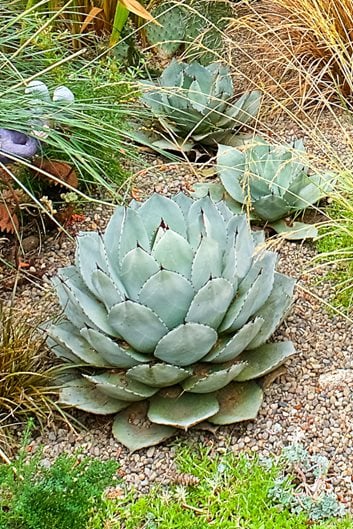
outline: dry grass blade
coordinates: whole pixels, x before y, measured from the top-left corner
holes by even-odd
[[[262,66],[259,76],[265,89],[284,97],[289,91],[292,99],[308,106],[317,106],[323,99],[332,98],[349,100],[353,94],[352,60],[353,54],[353,3],[349,0],[259,0],[233,23],[235,29],[243,28],[251,33],[246,46],[256,46],[256,54],[253,48],[254,55]],[[273,83],[274,78],[277,82]]]

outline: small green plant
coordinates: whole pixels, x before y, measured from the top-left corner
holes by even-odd
[[[179,150],[186,152],[192,149],[195,144],[201,144],[216,147],[216,143],[222,143],[231,144],[239,128],[252,121],[258,112],[262,94],[258,91],[247,92],[234,101],[234,89],[229,69],[220,63],[213,63],[205,67],[196,62],[188,64],[174,60],[164,71],[156,83],[146,83],[142,86],[144,93],[141,100],[151,111],[155,119],[154,125],[155,129],[150,132],[141,133],[139,137],[142,143],[146,143],[153,148]]]
[[[276,479],[273,487],[269,492],[269,497],[295,514],[304,513],[312,520],[318,521],[334,517],[342,517],[345,513],[345,507],[338,500],[333,491],[328,488],[327,481],[327,475],[329,468],[329,461],[326,456],[318,454],[310,455],[306,449],[300,444],[294,444],[283,449],[281,457],[281,462],[283,469],[280,474]],[[297,484],[293,485],[296,480]]]
[[[345,196],[341,195],[326,209],[326,213],[329,218],[327,225],[319,229],[319,237],[316,243],[316,246],[319,253],[315,259],[317,264],[325,270],[324,281],[331,281],[334,285],[334,294],[331,302],[333,307],[345,313],[350,313],[352,308],[353,302],[352,280],[353,274],[353,211],[350,195]]]
[[[77,375],[62,386],[60,403],[98,414],[118,413],[112,430],[118,440],[133,450],[158,443],[176,434],[177,428],[186,430],[206,419],[215,424],[228,424],[256,418],[264,395],[257,380],[280,365],[295,352],[291,341],[267,342],[290,308],[295,280],[275,271],[277,254],[264,249],[262,232],[252,233],[244,215],[234,216],[223,202],[215,205],[209,197],[195,201],[180,192],[172,200],[156,193],[143,203],[134,202],[130,207],[118,207],[110,221],[103,236],[95,232],[82,233],[78,239],[75,265],[60,269],[54,283],[66,319],[48,329],[49,342],[55,354],[77,368]]]
[[[177,451],[177,461],[178,471],[171,476],[171,483],[167,486],[153,488],[149,494],[138,497],[129,494],[112,501],[106,501],[103,510],[93,518],[87,529],[101,529],[105,525],[111,529],[136,529],[142,527],[153,529],[207,529],[211,527],[218,529],[305,529],[309,526],[315,529],[351,529],[352,518],[331,518],[326,521],[318,522],[309,519],[307,512],[303,511],[295,513],[283,506],[279,508],[278,501],[270,498],[270,493],[283,469],[283,460],[276,458],[269,458],[270,465],[264,466],[259,457],[246,454],[234,455],[230,451],[222,456],[212,449],[193,444],[180,447]]]
[[[96,459],[83,458],[78,455],[70,456],[64,454],[59,456],[52,464],[44,463],[43,456],[40,450],[29,458],[25,443],[13,463],[0,465],[0,529],[86,529],[90,518],[103,506],[103,493],[106,488],[114,483],[115,476],[118,465],[115,461],[102,462]]]

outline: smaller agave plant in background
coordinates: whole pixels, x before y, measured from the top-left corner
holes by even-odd
[[[136,140],[156,149],[190,151],[195,144],[199,144],[216,147],[216,143],[225,143],[231,145],[242,126],[251,122],[258,113],[262,94],[258,91],[247,92],[237,98],[235,97],[232,79],[228,68],[220,63],[213,63],[207,66],[203,66],[195,61],[189,64],[173,60],[155,84],[144,82],[143,87],[144,93],[141,100],[152,112],[155,119],[151,131],[137,133]]]
[[[240,213],[246,209],[250,214],[250,218],[264,221],[273,229],[285,238],[295,240],[316,237],[318,232],[314,225],[294,221],[291,217],[313,205],[332,191],[334,178],[332,174],[314,174],[309,176],[307,167],[303,161],[305,157],[305,149],[302,141],[298,140],[288,145],[272,145],[261,138],[256,137],[251,140],[245,142],[242,149],[220,144],[218,148],[217,159],[217,171],[222,184],[196,184],[194,197],[199,198],[209,194],[215,202],[225,199],[232,211]]]
[[[81,233],[78,238],[75,265],[60,269],[54,283],[65,318],[47,329],[49,344],[56,355],[67,362],[72,376],[62,382],[60,403],[98,414],[118,413],[113,424],[113,433],[119,441],[133,450],[158,443],[174,435],[178,429],[186,430],[206,420],[216,425],[228,424],[256,418],[264,395],[258,380],[278,366],[296,351],[290,341],[266,343],[283,319],[291,304],[295,280],[275,271],[277,254],[264,248],[262,231],[251,233],[245,215],[233,215],[223,201],[215,205],[209,197],[194,201],[181,193],[170,199],[154,193],[146,202],[117,207],[103,235],[96,232]]]

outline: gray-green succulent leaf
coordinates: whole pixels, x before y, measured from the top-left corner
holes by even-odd
[[[170,146],[165,143],[165,133],[169,131],[170,137],[175,139],[174,144],[179,145],[181,150],[187,152],[190,145],[196,144],[213,145],[215,148],[217,143],[233,142],[233,137],[239,129],[253,120],[258,113],[261,101],[261,93],[257,91],[247,92],[235,99],[233,85],[229,69],[220,63],[213,63],[207,66],[203,66],[195,61],[189,64],[173,60],[164,71],[156,83],[152,86],[150,82],[142,84],[143,92],[142,101],[152,113],[155,119],[154,134],[141,136],[142,141],[151,147],[172,148],[173,140]],[[151,137],[159,132],[163,135],[162,143],[158,143],[158,139]]]
[[[219,145],[217,157],[217,171],[225,191],[233,200],[244,207],[250,206],[256,217],[265,221],[276,231],[282,234],[282,236],[292,240],[316,236],[316,230],[305,225],[288,223],[281,220],[313,205],[332,191],[334,180],[333,175],[327,174],[316,174],[309,177],[307,167],[303,159],[305,151],[302,141],[295,141],[287,146],[275,146],[270,144],[258,137],[254,137],[253,143],[245,141],[241,149],[226,145]],[[205,187],[197,191],[197,197],[206,192]]]
[[[53,281],[65,318],[46,329],[49,347],[76,373],[73,378],[63,383],[60,400],[64,405],[99,414],[119,413],[112,426],[115,437],[132,450],[160,442],[175,434],[177,428],[186,430],[206,420],[219,424],[254,419],[262,401],[262,391],[256,380],[274,369],[295,351],[291,342],[267,343],[290,308],[295,280],[275,271],[277,254],[265,249],[261,232],[252,232],[245,214],[235,215],[223,199],[215,203],[208,195],[195,200],[179,192],[173,199],[155,194],[143,203],[133,202],[130,207],[117,207],[103,235],[95,233],[83,233],[78,236],[75,264],[61,269]]]

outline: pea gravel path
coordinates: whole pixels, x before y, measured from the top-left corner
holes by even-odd
[[[32,446],[44,445],[43,464],[49,464],[53,458],[64,451],[71,452],[79,449],[84,453],[105,459],[117,458],[121,466],[120,473],[127,485],[145,493],[154,482],[172,482],[177,479],[174,457],[177,444],[189,440],[208,445],[213,453],[235,452],[245,449],[266,455],[279,452],[284,445],[300,440],[311,452],[325,455],[331,460],[330,481],[340,499],[352,508],[353,502],[352,472],[353,468],[353,367],[352,322],[340,316],[331,316],[317,298],[328,300],[331,294],[330,285],[312,286],[324,271],[312,271],[315,249],[310,243],[281,243],[280,248],[279,270],[298,278],[294,307],[277,335],[293,340],[298,352],[287,364],[286,369],[266,390],[264,403],[256,422],[220,428],[215,434],[197,429],[180,435],[177,441],[131,454],[113,439],[110,431],[112,419],[81,414],[89,430],[77,434],[54,424],[32,442]],[[18,306],[22,309],[26,306],[51,314],[58,310],[49,280],[58,267],[72,263],[75,243],[66,238],[56,235],[46,240],[39,256],[34,256],[34,267],[42,270],[44,274],[39,284],[22,286],[18,293]],[[165,194],[174,193],[181,188],[187,190],[199,176],[185,166],[161,166],[156,162],[151,172],[145,170],[133,183],[143,198],[154,189]],[[73,234],[79,230],[103,229],[111,213],[110,208],[99,206],[91,208],[83,222],[70,228]]]

